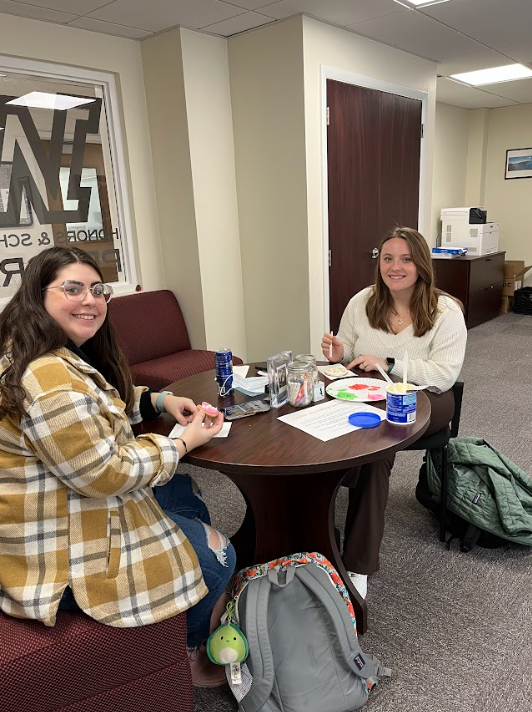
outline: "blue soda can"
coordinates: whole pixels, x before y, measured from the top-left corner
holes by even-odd
[[[215,365],[216,379],[218,387],[218,393],[220,397],[234,395],[233,380],[233,370],[232,353],[230,349],[223,348],[215,350]]]

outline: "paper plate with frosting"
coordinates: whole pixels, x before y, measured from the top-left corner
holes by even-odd
[[[361,377],[353,381],[353,379],[344,379],[338,380],[330,384],[326,388],[326,393],[331,396],[340,400],[356,402],[369,402],[385,400],[386,396],[386,383],[380,379],[366,378]]]

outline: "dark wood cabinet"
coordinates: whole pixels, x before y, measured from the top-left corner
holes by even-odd
[[[436,286],[461,300],[464,306],[466,323],[467,327],[471,328],[491,319],[498,315],[501,307],[504,276],[504,270],[505,252],[499,252],[494,254],[482,256],[467,256],[450,259],[432,259],[436,278]]]

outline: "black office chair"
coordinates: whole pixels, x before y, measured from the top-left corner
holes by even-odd
[[[440,490],[441,494],[440,505],[440,530],[439,535],[440,541],[445,542],[446,524],[446,506],[447,500],[448,478],[447,446],[450,439],[457,436],[459,428],[464,384],[462,380],[457,380],[452,388],[455,400],[455,410],[450,424],[441,430],[434,433],[426,437],[422,437],[405,449],[418,451],[441,450],[441,461],[442,465]]]

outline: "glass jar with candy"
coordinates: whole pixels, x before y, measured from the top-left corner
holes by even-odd
[[[288,398],[291,405],[295,407],[303,407],[312,403],[313,395],[314,374],[316,370],[316,366],[309,362],[295,360],[287,365],[287,376]]]

